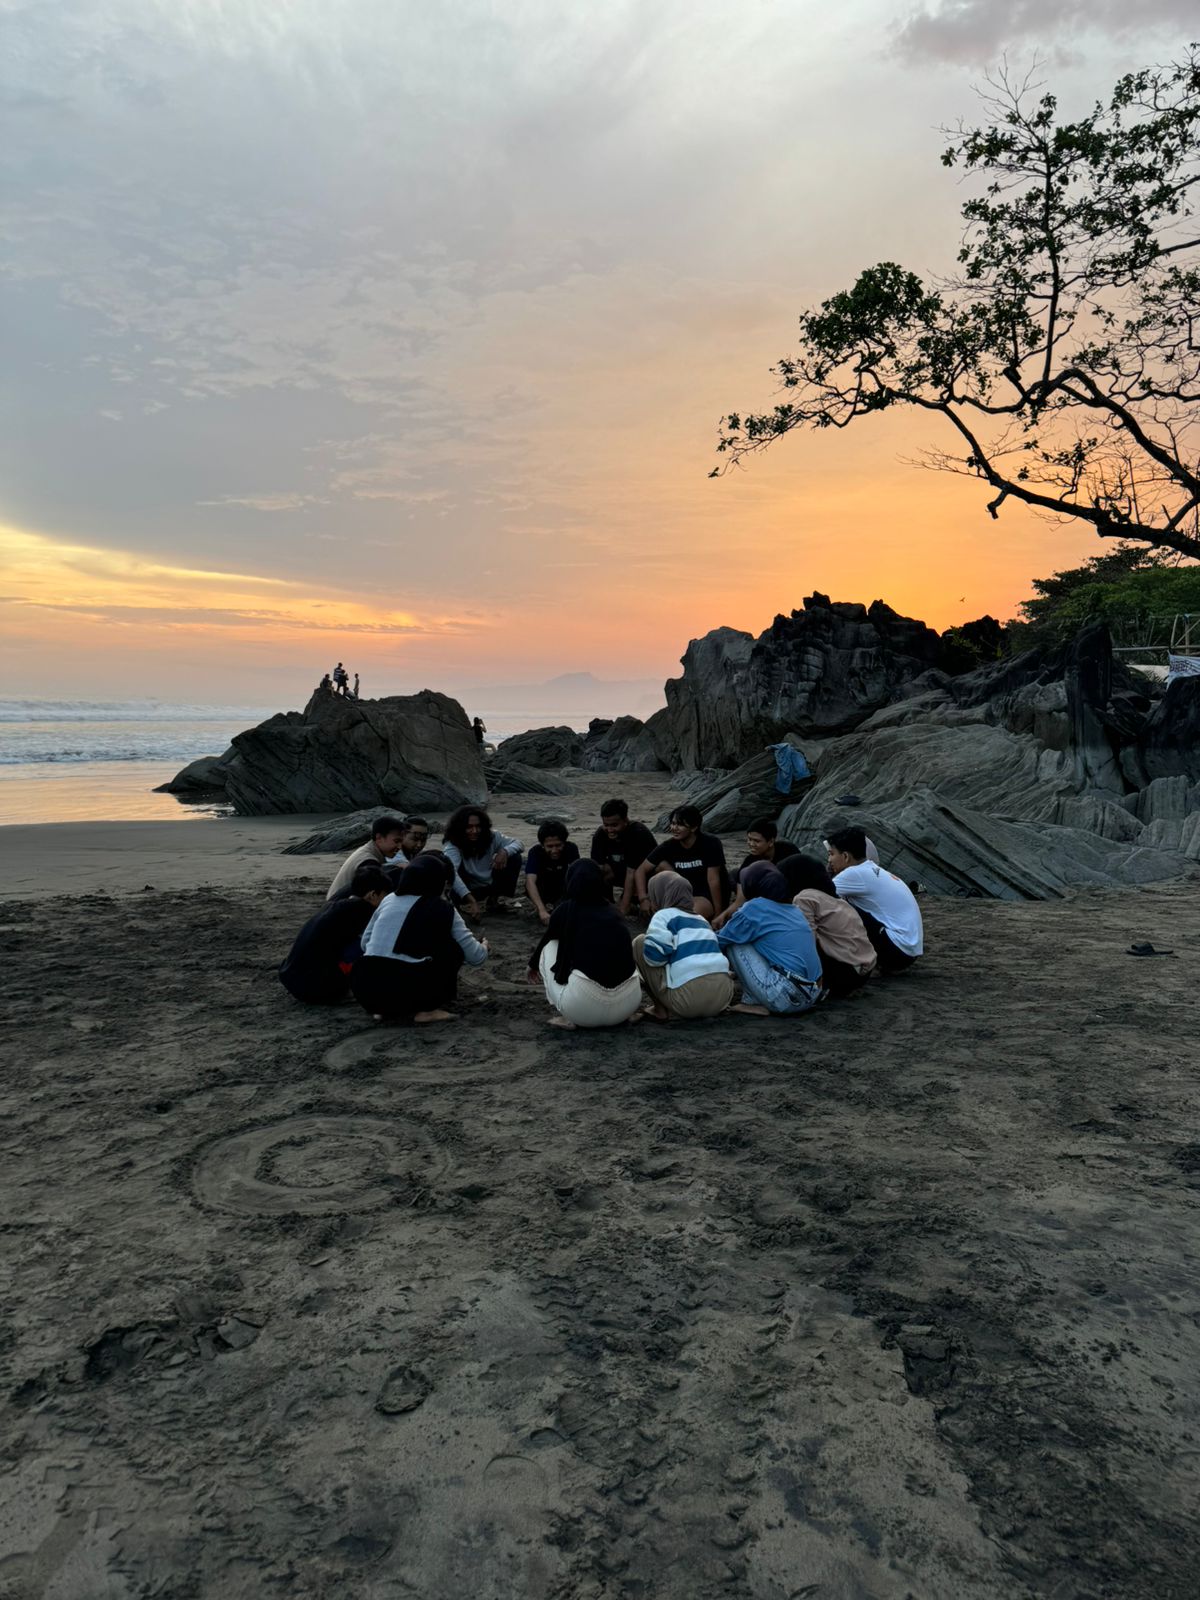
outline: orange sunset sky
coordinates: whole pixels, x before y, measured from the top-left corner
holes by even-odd
[[[986,612],[1011,617],[1032,578],[1099,549],[1093,537],[1013,512],[992,523],[980,488],[904,465],[928,438],[913,420],[887,417],[840,436],[791,437],[741,471],[709,481],[719,416],[772,403],[771,363],[788,350],[797,313],[881,259],[933,274],[951,267],[964,191],[940,166],[938,125],[972,113],[972,86],[990,63],[1040,58],[1066,109],[1087,104],[1128,67],[1170,55],[1185,34],[1190,5],[1150,0],[1130,37],[1128,6],[1055,0],[715,4],[705,0],[413,4],[406,0],[5,0],[0,13],[4,81],[0,618],[4,696],[119,696],[291,704],[339,657],[363,674],[366,693],[540,681],[573,670],[611,679],[665,678],[691,638],[721,623],[759,630],[816,587],[841,599],[884,600],[941,628]]]

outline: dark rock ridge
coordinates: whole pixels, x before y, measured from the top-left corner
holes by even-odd
[[[804,600],[802,610],[779,616],[760,637],[723,626],[690,643],[682,659],[683,675],[666,683],[667,709],[651,732],[659,758],[673,770],[735,766],[787,734],[826,735],[848,732],[933,674],[936,683],[975,659],[961,642],[967,630],[945,640],[921,621],[903,617],[879,600],[868,606],[833,601],[816,593]]]
[[[504,739],[497,748],[491,766],[497,771],[515,762],[519,762],[526,767],[552,769],[579,765],[584,743],[583,736],[567,725],[533,729]]]
[[[612,720],[595,718],[591,721],[578,764],[586,770],[594,772],[649,772],[666,769],[666,762],[660,757],[651,724],[654,718],[645,723],[633,716],[625,716]]]
[[[455,700],[433,691],[373,700],[356,700],[317,690],[302,713],[281,713],[235,737],[229,752],[218,760],[221,791],[239,814],[330,813],[370,808],[409,812],[425,808],[444,809],[468,802],[483,803],[487,790],[479,751],[465,712]],[[195,762],[172,782],[178,785]]]
[[[232,746],[220,757],[206,756],[193,761],[186,766],[168,783],[158,786],[154,792],[172,793],[184,798],[202,799],[224,796],[229,763],[234,754]]]
[[[800,741],[817,778],[777,819],[785,836],[817,850],[830,829],[850,821],[863,825],[890,866],[940,892],[1040,898],[1077,886],[1134,883],[1179,875],[1200,855],[1200,747],[1194,729],[1200,694],[1179,683],[1154,707],[1147,685],[1114,661],[1106,628],[1095,624],[1062,650],[1030,652],[927,687],[878,711],[848,735]],[[838,799],[850,792],[862,801],[853,811],[838,806]]]

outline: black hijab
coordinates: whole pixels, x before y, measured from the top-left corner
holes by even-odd
[[[793,897],[804,890],[816,890],[836,898],[837,891],[826,864],[814,856],[798,853],[779,862],[777,868],[787,884],[789,892]]]
[[[738,881],[746,901],[760,897],[779,903],[788,903],[791,898],[786,880],[779,868],[767,862],[756,861],[740,873]]]
[[[554,914],[558,944],[557,954],[553,969],[556,980],[565,985],[576,966],[576,945],[581,923],[607,910],[616,921],[621,921],[611,904],[610,893],[599,864],[589,859],[580,859],[572,864],[567,871],[564,888],[564,897]]]
[[[414,858],[400,875],[394,891],[396,896],[416,896],[416,902],[408,911],[398,932],[392,952],[424,959],[435,954],[440,943],[449,935],[453,922],[454,912],[443,896],[447,881],[447,859],[435,852],[423,852]]]

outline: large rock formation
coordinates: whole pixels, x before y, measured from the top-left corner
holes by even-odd
[[[156,787],[155,792],[174,794],[184,800],[198,800],[218,798],[224,795],[228,772],[228,765],[234,754],[231,746],[221,757],[208,756],[199,758],[188,764],[167,783]]]
[[[596,772],[650,772],[666,769],[667,763],[661,759],[649,724],[631,715],[614,719],[592,719],[578,764],[585,770]]]
[[[876,712],[850,735],[801,741],[817,779],[778,819],[781,833],[814,847],[831,828],[850,820],[863,824],[895,868],[945,892],[1042,897],[1075,885],[1130,883],[1177,875],[1200,851],[1200,790],[1191,780],[1200,750],[1166,728],[1187,730],[1190,702],[1154,709],[1138,682],[1114,661],[1106,629],[1095,625],[1058,652],[1031,652],[939,684]],[[847,793],[861,802],[850,811],[838,805]],[[1147,778],[1147,763],[1173,769]]]
[[[240,815],[345,812],[367,807],[388,808],[400,812],[444,808],[486,800],[486,785],[480,757],[467,715],[455,700],[433,691],[374,700],[355,700],[317,690],[302,713],[282,713],[235,737],[226,767],[225,794]]]
[[[569,726],[552,726],[533,729],[504,739],[498,747],[491,763],[496,769],[518,761],[526,767],[551,769],[579,765],[584,743],[583,737]]]
[[[786,734],[827,735],[848,731],[903,694],[927,674],[960,665],[961,649],[949,650],[935,631],[877,601],[870,606],[834,602],[817,593],[804,600],[803,610],[778,616],[761,636],[721,627],[690,643],[683,659],[684,675],[666,683],[667,713],[658,748],[672,768],[733,767]]]

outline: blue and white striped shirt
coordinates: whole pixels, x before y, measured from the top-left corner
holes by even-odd
[[[655,913],[649,923],[641,955],[652,966],[666,966],[667,989],[675,989],[698,977],[711,974],[729,974],[729,963],[720,948],[716,934],[702,917],[674,908],[665,908]]]

